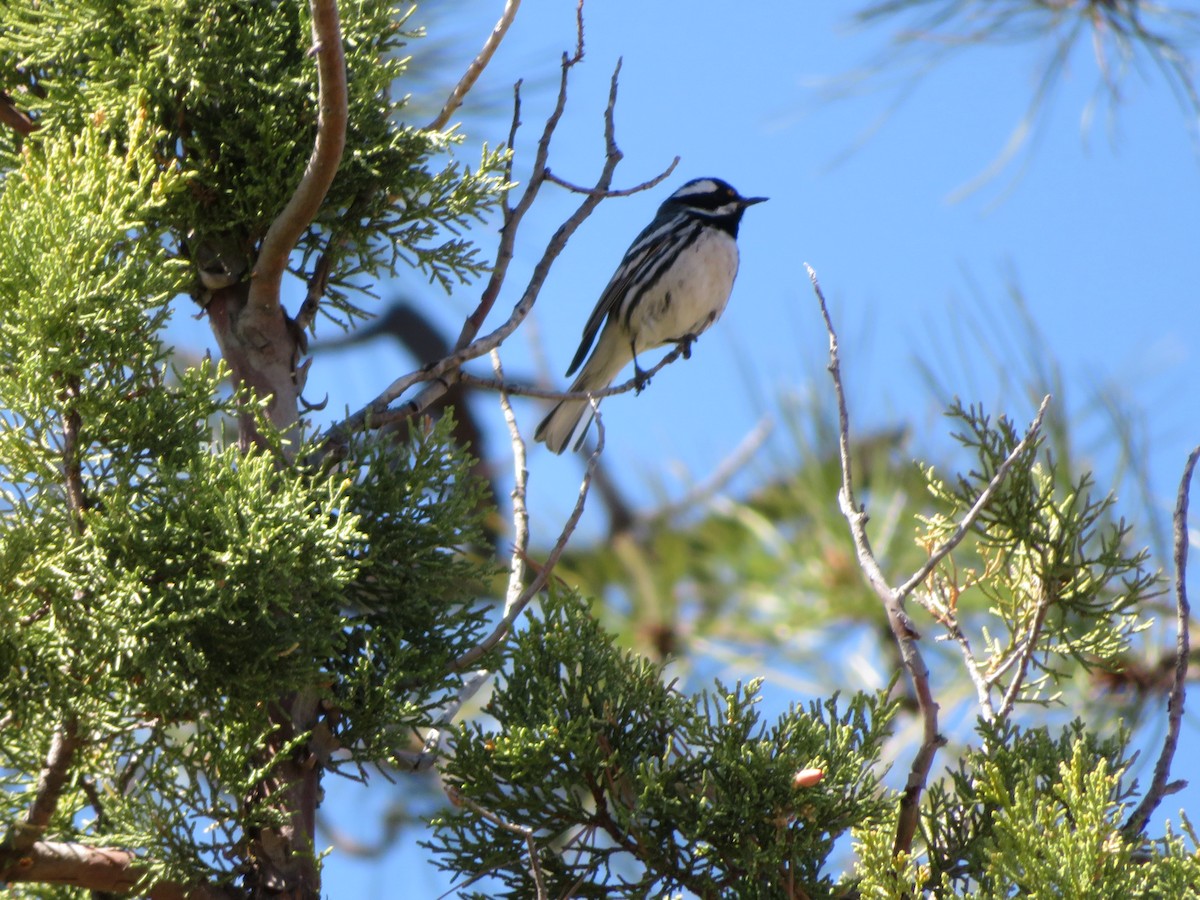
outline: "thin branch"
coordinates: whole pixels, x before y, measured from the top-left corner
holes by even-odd
[[[525,190],[516,207],[510,211],[506,208],[497,255],[492,274],[476,308],[467,318],[455,346],[456,350],[462,349],[473,341],[493,307],[503,285],[511,259],[520,222],[531,207],[545,181],[544,173],[547,168],[551,141],[565,110],[570,72],[582,59],[582,24],[579,25],[577,52],[572,56],[563,53],[560,65],[560,82],[555,105],[545,124],[537,145],[531,174]],[[505,171],[511,176],[512,153],[515,149],[513,142],[519,123],[520,99],[518,82],[514,87],[514,115],[510,133],[510,157]]]
[[[601,199],[628,197],[654,188],[672,174],[682,158],[677,155],[664,171],[650,179],[632,187],[623,189],[611,189],[603,191],[576,185],[561,178],[548,169],[544,171],[545,179],[574,193],[592,196],[597,196]]]
[[[528,476],[526,446],[521,434],[507,393],[502,389],[500,395],[500,403],[511,438],[514,468],[514,487],[512,492],[514,541],[503,617],[508,618],[521,598],[526,572],[526,563],[529,539],[529,518],[526,503]],[[454,701],[445,708],[427,735],[422,750],[414,755],[402,753],[396,755],[411,764],[414,771],[423,771],[431,767],[439,754],[443,729],[453,722],[461,708],[487,681],[493,673],[486,669],[479,669],[465,677],[463,685]],[[497,379],[503,384],[504,375],[499,352],[493,349],[491,356]]]
[[[973,653],[969,639],[960,626],[956,614],[945,609],[935,609],[934,614],[947,630],[946,639],[954,641],[959,648],[967,671],[975,688],[983,718],[990,723],[996,718],[991,698],[989,678],[983,674]]]
[[[1189,535],[1187,523],[1191,480],[1200,454],[1200,445],[1189,454],[1180,482],[1173,519],[1177,635],[1174,679],[1168,698],[1168,729],[1155,769],[1151,786],[1122,829],[1125,835],[1132,839],[1144,830],[1150,817],[1165,795],[1184,786],[1185,782],[1168,783],[1171,765],[1177,747],[1184,709],[1190,650],[1190,604],[1186,590],[1186,572],[1189,549]]]
[[[487,669],[479,669],[469,673],[463,677],[462,683],[454,698],[444,705],[429,729],[420,751],[401,750],[394,753],[394,763],[400,768],[413,772],[425,772],[431,768],[440,755],[445,730],[455,721],[462,709],[489,680],[493,672]]]
[[[331,236],[324,251],[320,255],[309,279],[305,298],[295,318],[295,323],[298,333],[304,334],[314,321],[322,299],[327,289],[332,263],[332,258],[329,245],[334,241]]]
[[[481,389],[499,391],[509,395],[530,397],[551,400],[576,399],[600,399],[643,389],[648,380],[664,368],[679,359],[683,354],[683,344],[675,347],[652,367],[642,373],[641,377],[633,377],[620,384],[590,391],[567,391],[514,384],[498,379],[481,377],[465,372],[459,373],[458,380],[469,386]],[[379,420],[382,423],[387,421],[386,415]]]
[[[987,485],[955,529],[954,533],[931,553],[923,566],[897,589],[902,598],[906,598],[917,586],[924,582],[940,562],[961,543],[1002,483],[1012,466],[1035,442],[1040,431],[1044,417],[1052,398],[1048,393],[1043,398],[1033,421],[1024,436],[1003,461]]]
[[[531,874],[534,881],[537,900],[545,900],[548,896],[540,863],[533,830],[507,821],[497,814],[486,809],[454,787],[450,787],[447,791],[452,803],[464,806],[489,822],[504,830],[524,838],[529,854]]]
[[[1029,664],[1036,650],[1039,636],[1042,630],[1046,615],[1054,599],[1051,587],[1043,582],[1041,586],[1038,602],[1028,628],[1028,632],[1017,656],[1017,670],[1007,688],[997,714],[999,718],[1004,718],[1012,711],[1024,683]]]
[[[33,846],[45,833],[55,811],[69,775],[75,752],[81,743],[76,720],[72,718],[54,732],[37,784],[34,799],[11,841],[11,846],[18,851],[23,851]]]
[[[506,614],[485,639],[451,663],[451,671],[462,671],[471,667],[488,652],[506,639],[513,624],[526,607],[544,588],[552,571],[573,533],[583,512],[593,475],[605,445],[604,427],[598,410],[599,402],[592,400],[594,422],[597,428],[597,445],[589,458],[573,510],[567,519],[557,540],[541,566],[535,566],[536,572],[532,581],[512,602],[506,602]]]
[[[290,255],[300,237],[312,222],[325,198],[340,164],[345,144],[348,115],[347,79],[338,12],[335,0],[311,0],[313,48],[318,60],[318,114],[316,139],[304,175],[289,201],[270,226],[260,248],[252,276],[247,312],[253,315],[272,315],[279,305],[280,283]]]
[[[508,615],[514,605],[520,598],[526,574],[526,562],[529,540],[529,518],[526,502],[528,482],[527,449],[510,402],[508,392],[501,390],[500,403],[506,424],[509,430],[514,464],[514,487],[511,493],[514,542],[510,562],[510,572],[506,595],[504,614]],[[503,383],[504,375],[498,350],[492,350],[491,357],[497,378]]]
[[[460,106],[471,89],[490,61],[503,39],[514,19],[520,5],[520,0],[507,0],[501,16],[479,53],[470,64],[450,94],[438,115],[426,126],[426,130],[433,131],[441,130]]]
[[[945,741],[938,731],[938,707],[930,689],[928,668],[917,644],[918,634],[903,609],[903,596],[889,585],[870,546],[866,531],[867,514],[855,501],[851,471],[849,423],[836,334],[829,311],[814,270],[805,264],[819,303],[829,337],[829,370],[833,381],[838,411],[839,431],[839,453],[843,479],[839,495],[839,506],[849,525],[860,567],[883,604],[905,668],[909,675],[923,724],[923,740],[912,761],[901,801],[893,853],[909,853],[918,825],[920,799],[937,750]]]
[[[650,523],[660,521],[668,521],[706,501],[723,488],[755,455],[771,434],[773,423],[769,417],[764,416],[707,478],[689,489],[677,500],[638,516],[639,523]]]
[[[82,532],[85,526],[83,516],[87,505],[83,483],[79,443],[82,420],[75,403],[79,396],[80,388],[78,379],[72,379],[65,391],[65,398],[68,405],[64,412],[63,419],[64,424],[62,453],[67,504],[77,532]]]
[[[418,415],[444,394],[450,385],[459,379],[462,363],[483,355],[500,346],[527,317],[537,299],[548,273],[570,238],[596,207],[611,184],[613,174],[623,155],[616,144],[614,114],[621,65],[619,60],[611,77],[609,97],[605,113],[606,159],[594,191],[588,194],[573,214],[556,230],[535,267],[526,288],[507,320],[482,338],[474,338],[499,294],[512,255],[518,224],[544,182],[550,139],[565,106],[568,71],[582,58],[578,52],[573,58],[564,54],[558,101],[539,142],[533,173],[525,192],[502,228],[500,246],[492,275],[476,309],[465,322],[454,352],[436,362],[396,380],[371,402],[327,431],[323,437],[326,453],[341,446],[349,434],[364,427],[375,427]],[[389,410],[390,403],[421,382],[432,382],[412,400],[395,410]]]

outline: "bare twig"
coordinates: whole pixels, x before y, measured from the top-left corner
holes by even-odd
[[[522,123],[520,116],[521,106],[520,90],[523,84],[523,79],[518,79],[513,86],[513,112],[508,139],[506,146],[509,151],[506,158],[503,172],[505,184],[511,185],[513,176],[513,164],[515,156],[515,143],[517,133]],[[503,219],[506,225],[512,213],[512,209],[509,200],[509,194],[506,190],[502,199]]]
[[[683,345],[677,345],[651,368],[643,372],[640,378],[635,377],[619,384],[591,391],[579,391],[573,392],[508,383],[498,379],[481,377],[464,372],[459,373],[458,379],[469,386],[482,389],[496,390],[511,395],[553,400],[572,399],[600,399],[637,390],[644,386],[649,379],[667,366],[679,359],[683,352]],[[378,421],[387,422],[387,414]]]
[[[558,538],[543,563],[536,567],[535,577],[515,599],[508,598],[505,615],[486,638],[451,664],[452,671],[462,671],[468,669],[487,653],[506,639],[514,622],[528,604],[547,584],[551,573],[574,531],[582,514],[595,469],[604,448],[604,427],[598,411],[599,402],[593,399],[592,404],[597,433],[597,444],[589,459],[579,490],[574,508],[565,523]]]
[[[511,440],[514,468],[514,487],[512,493],[514,535],[504,613],[506,620],[511,614],[513,622],[520,611],[513,615],[513,608],[521,600],[526,572],[526,563],[529,539],[529,520],[526,502],[528,475],[526,460],[526,446],[521,434],[507,393],[501,388],[500,402]],[[492,673],[486,669],[479,669],[467,675],[456,699],[443,710],[437,721],[426,737],[423,748],[410,762],[414,771],[422,771],[432,766],[440,750],[443,729],[453,722],[461,708],[487,681]],[[499,352],[493,349],[491,356],[497,379],[503,384],[504,375]],[[400,753],[400,757],[408,761],[406,754]]]
[[[320,255],[309,279],[305,298],[295,318],[295,322],[298,332],[302,334],[311,326],[314,321],[322,299],[328,286],[329,277],[332,264],[332,258],[328,243],[325,250]],[[333,241],[332,235],[329,244]]]
[[[531,874],[534,882],[537,900],[545,900],[548,896],[540,863],[533,830],[507,821],[497,814],[486,809],[454,787],[450,787],[447,792],[452,803],[464,806],[484,819],[502,829],[519,836],[525,840],[529,855]]]
[[[273,221],[264,238],[253,270],[247,312],[251,316],[265,317],[274,314],[279,305],[280,283],[290,255],[297,241],[312,222],[332,183],[344,150],[348,115],[347,80],[338,12],[335,0],[311,0],[313,46],[318,62],[318,88],[319,108],[315,143],[302,179],[285,207]]]
[[[596,196],[602,199],[626,197],[652,189],[672,174],[682,158],[677,155],[665,170],[650,179],[632,187],[623,189],[611,189],[603,191],[576,185],[552,173],[549,168],[544,171],[545,179],[574,193]]]
[[[1186,590],[1186,572],[1189,549],[1189,534],[1187,522],[1191,481],[1200,453],[1199,445],[1189,454],[1180,482],[1173,519],[1177,634],[1174,679],[1168,698],[1168,729],[1149,790],[1123,827],[1124,834],[1131,839],[1141,834],[1163,797],[1182,788],[1187,782],[1167,783],[1178,742],[1185,702],[1187,677],[1190,652],[1190,604]]]
[[[504,613],[506,617],[520,597],[524,585],[529,538],[529,518],[526,503],[528,480],[527,449],[506,391],[500,392],[500,403],[511,441],[514,469],[514,487],[511,493],[514,534]],[[504,375],[498,350],[492,350],[491,357],[497,378],[503,383]]]
[[[638,517],[640,522],[668,521],[679,514],[688,511],[720,491],[753,457],[766,441],[772,431],[773,423],[769,417],[763,417],[706,479],[690,488],[681,498]]]
[[[839,495],[839,506],[849,525],[860,567],[883,604],[905,668],[909,675],[923,724],[923,741],[912,761],[902,797],[893,851],[897,854],[909,852],[917,829],[920,799],[937,750],[945,741],[938,731],[938,707],[930,689],[928,668],[917,644],[918,635],[903,607],[903,596],[889,585],[870,546],[866,531],[867,514],[855,501],[851,472],[849,425],[844,386],[842,381],[836,332],[814,270],[805,264],[818,299],[829,337],[829,369],[834,385],[839,420],[839,450],[843,479]]]
[[[433,131],[441,130],[461,104],[491,59],[507,32],[520,6],[520,0],[507,0],[500,17],[479,53],[469,65],[463,75],[453,89],[438,115],[426,126],[426,130]]]
[[[49,823],[57,808],[59,800],[69,775],[75,752],[81,743],[75,719],[70,719],[54,732],[38,781],[33,801],[11,841],[12,848],[22,851],[32,847],[45,833]]]
[[[1013,676],[1003,697],[997,716],[1003,719],[1011,712],[1023,686],[1030,661],[1035,653],[1046,615],[1054,600],[1054,594],[1051,586],[1043,582],[1040,586],[1039,597],[1025,637],[1020,650],[1016,655],[1017,669]]]
[[[995,719],[995,711],[991,698],[989,677],[983,675],[975,658],[968,638],[961,628],[956,615],[942,616],[942,621],[948,632],[947,637],[959,646],[968,674],[974,685],[982,714],[985,720],[990,722]]]
[[[418,415],[443,395],[450,385],[459,379],[462,364],[485,354],[501,345],[527,317],[553,264],[573,234],[596,207],[611,184],[613,173],[623,154],[616,145],[614,114],[620,68],[620,60],[612,73],[608,103],[605,112],[606,160],[593,192],[589,192],[576,210],[555,232],[534,269],[526,288],[506,321],[484,337],[476,336],[499,294],[511,260],[518,225],[544,182],[550,141],[565,106],[568,71],[582,59],[580,47],[575,56],[563,55],[558,100],[539,141],[533,172],[521,198],[505,219],[493,272],[476,308],[464,323],[455,351],[438,361],[396,380],[370,403],[327,431],[323,438],[326,452],[339,448],[351,433],[365,427],[378,427]],[[389,409],[391,403],[421,382],[430,382],[416,397],[397,409]]]
[[[1019,459],[1032,447],[1040,431],[1044,417],[1052,398],[1047,394],[1043,398],[1033,421],[1024,436],[1003,461],[969,510],[959,523],[952,535],[931,552],[924,565],[897,590],[905,598],[919,585],[924,582],[940,562],[961,543],[1002,483],[1012,466]]]
[[[454,698],[442,707],[438,715],[427,732],[420,751],[401,750],[394,753],[396,768],[404,768],[412,772],[423,772],[429,770],[437,760],[440,754],[445,731],[457,718],[463,706],[473,698],[482,687],[486,685],[492,674],[489,669],[478,669],[466,674]]]

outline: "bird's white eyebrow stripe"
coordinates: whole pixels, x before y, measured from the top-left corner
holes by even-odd
[[[693,184],[683,186],[675,192],[671,197],[678,198],[688,197],[699,194],[706,194],[711,193],[717,189],[715,182],[710,179],[703,179]]]

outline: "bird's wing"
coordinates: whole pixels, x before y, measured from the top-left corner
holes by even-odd
[[[651,222],[637,237],[626,252],[619,266],[602,293],[584,328],[581,343],[566,373],[567,377],[575,372],[584,361],[606,317],[619,310],[622,300],[632,285],[640,281],[654,265],[670,242],[680,236],[679,220],[674,216]]]

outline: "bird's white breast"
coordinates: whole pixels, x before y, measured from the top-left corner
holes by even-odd
[[[643,299],[634,315],[636,321],[632,323],[638,350],[649,349],[701,333],[719,317],[727,304],[738,268],[739,259],[736,241],[725,231],[709,227],[687,248]]]

